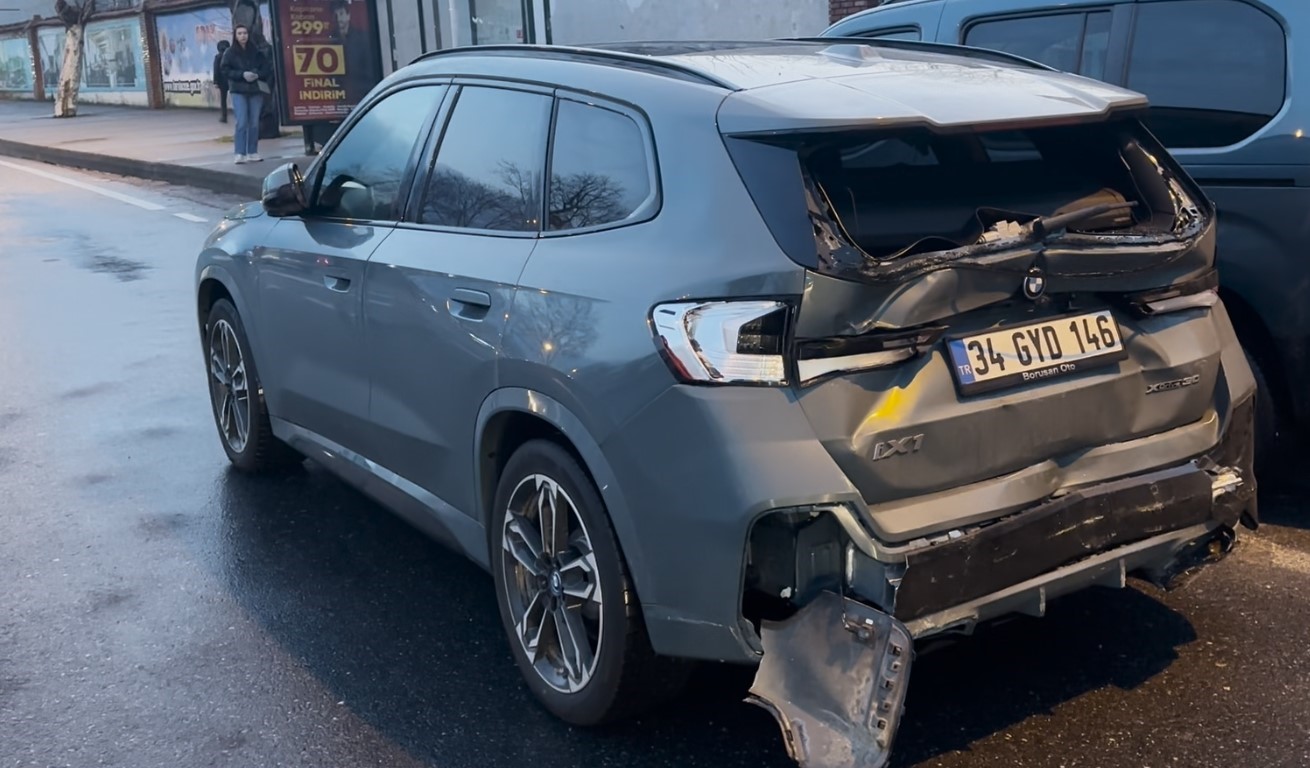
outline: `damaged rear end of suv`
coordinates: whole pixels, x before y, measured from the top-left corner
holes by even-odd
[[[1216,212],[1197,186],[1143,126],[1141,95],[1059,73],[888,42],[888,49],[838,45],[818,51],[825,75],[734,93],[720,107],[718,125],[734,165],[779,247],[805,272],[803,294],[796,300],[761,301],[736,316],[736,374],[749,359],[771,364],[831,459],[859,493],[858,501],[772,509],[751,521],[742,575],[741,632],[762,655],[751,698],[778,717],[791,755],[804,766],[884,765],[900,718],[916,640],[970,632],[979,624],[1010,615],[1042,616],[1052,598],[1093,586],[1122,587],[1135,576],[1167,589],[1231,551],[1240,526],[1258,525],[1252,458],[1254,383],[1219,295],[1214,265]],[[682,361],[690,313],[698,308],[653,316],[671,358]]]

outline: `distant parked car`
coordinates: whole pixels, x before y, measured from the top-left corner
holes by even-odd
[[[490,570],[511,654],[537,699],[566,722],[589,725],[630,715],[676,692],[692,659],[758,664],[753,697],[781,720],[791,752],[805,765],[884,765],[900,718],[915,642],[1018,613],[1042,616],[1050,599],[1095,585],[1122,587],[1129,573],[1165,586],[1228,553],[1240,524],[1257,525],[1256,481],[1251,466],[1255,384],[1216,288],[1213,208],[1187,174],[1143,127],[1141,94],[996,54],[923,45],[780,42],[631,44],[608,48],[480,47],[434,53],[388,77],[349,117],[306,171],[284,165],[266,179],[262,201],[230,212],[199,254],[194,297],[215,422],[229,460],[241,470],[268,471],[310,457]]]
[[[844,18],[822,33],[828,37],[875,37],[960,44],[1009,52],[1056,68],[1142,91],[1152,101],[1146,124],[1200,183],[1219,210],[1218,259],[1221,291],[1259,383],[1257,460],[1262,469],[1287,469],[1286,456],[1310,434],[1310,136],[1310,59],[1288,55],[1294,40],[1310,41],[1310,3],[1305,0],[901,0]]]

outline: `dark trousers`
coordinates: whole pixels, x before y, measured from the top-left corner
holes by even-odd
[[[220,96],[220,102],[221,112],[220,121],[226,124],[228,116],[228,90],[220,88],[219,90]]]

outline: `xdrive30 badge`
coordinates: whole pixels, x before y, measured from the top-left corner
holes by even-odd
[[[871,457],[874,462],[895,456],[912,454],[920,449],[924,437],[923,433],[902,438],[895,438],[891,440],[875,443]]]
[[[1184,388],[1199,383],[1200,379],[1200,375],[1196,374],[1184,378],[1155,383],[1150,385],[1146,389],[1146,394],[1151,394]]]

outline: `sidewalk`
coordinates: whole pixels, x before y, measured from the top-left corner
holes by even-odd
[[[216,111],[174,108],[160,110],[80,104],[77,118],[53,119],[53,102],[0,100],[0,155],[203,188],[217,192],[258,198],[264,177],[283,162],[296,161],[304,169],[312,158],[306,158],[299,127],[282,127],[289,137],[260,140],[259,151],[265,162],[235,165],[232,149],[233,117],[229,113],[229,123],[220,123]]]

